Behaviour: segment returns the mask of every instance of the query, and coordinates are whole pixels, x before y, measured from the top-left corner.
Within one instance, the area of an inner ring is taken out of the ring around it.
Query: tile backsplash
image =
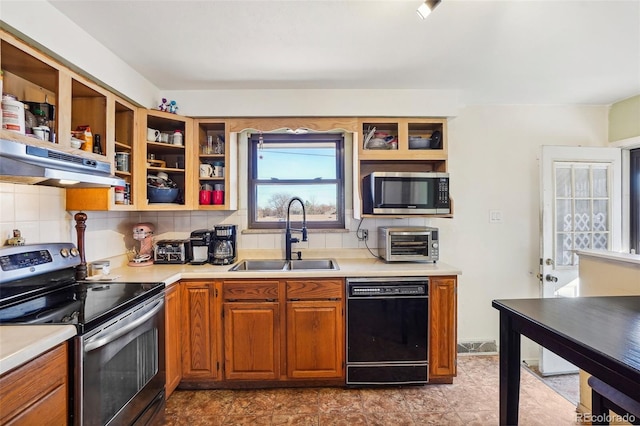
[[[85,250],[87,262],[109,257],[122,255],[138,245],[132,237],[132,227],[139,222],[151,222],[155,228],[155,239],[167,239],[188,238],[192,230],[212,227],[218,224],[234,224],[238,226],[239,236],[238,246],[240,250],[284,250],[284,231],[266,232],[247,231],[247,210],[210,212],[198,211],[101,212],[87,211]],[[44,242],[55,242],[70,241],[76,243],[75,212],[65,211],[65,190],[61,188],[18,184],[0,183],[0,230],[3,244],[12,234],[14,229],[19,229],[28,244]],[[366,245],[355,236],[360,221],[352,218],[352,210],[346,210],[346,230],[309,231],[308,241],[295,244],[296,250],[315,249],[364,249],[368,247],[374,250],[377,246],[377,226],[389,225],[400,226],[430,226],[429,220],[422,218],[400,219],[365,219],[360,226],[369,230],[369,239]]]

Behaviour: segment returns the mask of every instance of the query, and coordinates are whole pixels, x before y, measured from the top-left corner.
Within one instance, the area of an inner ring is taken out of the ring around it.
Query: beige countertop
[[[75,326],[69,325],[2,325],[0,328],[0,375],[5,373],[23,364],[76,335],[76,330]]]
[[[222,266],[206,264],[202,265],[155,265],[143,267],[136,267],[124,266],[113,270],[108,277],[111,280],[129,282],[164,282],[169,285],[182,279],[242,279],[251,278],[255,279],[269,277],[277,278],[294,277],[309,277],[313,278],[332,277],[382,277],[405,276],[428,276],[461,275],[460,269],[442,262],[432,263],[399,262],[387,263],[379,259],[351,258],[332,258],[338,262],[339,270],[265,271],[229,271],[232,265],[226,265]],[[241,256],[238,261],[245,260]]]
[[[237,279],[282,278],[363,277],[428,276],[461,275],[461,270],[442,262],[432,263],[398,262],[390,263],[374,258],[328,256],[336,260],[340,269],[333,271],[325,270],[230,272],[231,265],[220,266],[207,264],[201,265],[155,265],[139,267],[123,266],[113,269],[106,279],[115,282],[164,282],[167,287],[183,279]],[[19,325],[15,326],[0,326],[0,375],[30,360],[58,344],[74,336],[76,332],[75,326],[37,325]],[[274,258],[268,256],[260,257],[252,254],[250,257],[241,255],[238,260]]]

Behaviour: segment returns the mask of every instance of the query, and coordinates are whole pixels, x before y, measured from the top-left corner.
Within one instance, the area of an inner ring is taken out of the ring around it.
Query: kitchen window
[[[287,212],[287,201],[296,195],[304,201],[308,228],[312,229],[324,228],[343,229],[345,225],[344,174],[344,138],[342,134],[330,133],[295,134],[250,134],[248,194],[249,229],[284,229]],[[297,202],[291,208],[291,221],[296,224],[302,220],[302,210]]]

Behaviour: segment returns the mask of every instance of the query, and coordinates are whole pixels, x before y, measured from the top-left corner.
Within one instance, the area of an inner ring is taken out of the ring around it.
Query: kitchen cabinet
[[[359,181],[354,187],[354,198],[363,191],[362,182],[363,178],[373,172],[448,172],[448,164],[447,120],[443,118],[433,118],[413,117],[409,118],[393,117],[375,117],[371,118],[359,118],[359,129],[362,133],[362,140],[358,141],[357,160],[353,162],[358,168]],[[377,142],[386,135],[389,139],[394,138],[395,143],[383,144]],[[433,136],[433,141],[440,139],[436,148],[431,148],[430,141]],[[374,142],[369,141],[367,135],[372,132]],[[360,200],[356,199],[353,205],[360,206]],[[443,217],[452,217],[452,213],[445,215],[437,215]],[[363,213],[362,217],[375,217]],[[412,139],[417,145],[412,146]],[[392,217],[406,217],[394,215]],[[453,202],[451,204],[453,213]]]
[[[2,408],[0,412],[0,424],[43,424],[43,418],[50,425],[65,425],[69,423],[69,415],[68,410],[70,393],[68,363],[69,358],[67,343],[65,342],[21,366],[0,376],[0,398]]]
[[[32,102],[43,110],[49,119],[49,126],[55,137],[51,138],[60,150],[100,161],[110,161],[113,155],[113,145],[105,144],[108,139],[107,104],[111,93],[83,76],[75,72],[6,32],[0,29],[0,66],[3,72],[3,92],[13,94],[22,102]],[[71,131],[80,125],[90,125],[93,134],[100,134],[103,141],[103,155],[71,147]],[[50,142],[40,140],[7,130],[0,130],[0,137],[20,141],[30,145],[50,147]]]
[[[286,295],[287,379],[297,379],[340,378],[344,377],[344,308],[343,303],[344,281],[333,279],[310,279],[306,280],[286,280]]]
[[[153,110],[139,109],[138,112],[140,125],[138,127],[138,151],[134,164],[134,169],[146,172],[142,178],[138,180],[138,184],[134,190],[134,195],[138,200],[139,210],[188,210],[192,208],[192,201],[194,197],[194,189],[192,185],[194,169],[193,164],[194,143],[192,139],[193,119],[166,112]],[[146,180],[147,176],[157,176],[159,172],[166,173],[171,181],[176,183],[179,190],[178,197],[175,201],[168,203],[161,203],[151,202],[148,197]],[[148,129],[158,131],[156,136],[150,135]]]
[[[218,298],[219,290],[213,281],[182,281],[181,302],[182,358],[182,381],[215,380],[219,378],[220,365],[219,361],[221,337],[219,331],[219,307]]]
[[[280,378],[280,327],[279,282],[274,280],[248,281],[224,281],[223,285],[225,380],[275,380]]]
[[[196,163],[194,164],[195,176],[193,187],[194,199],[192,204],[200,210],[237,210],[237,143],[232,143],[226,120],[217,119],[195,119],[194,124],[194,137],[196,141]],[[222,201],[216,204],[212,196],[209,204],[199,199],[199,190],[210,190],[223,191]],[[200,165],[205,165],[204,171],[200,173]],[[216,172],[211,174],[205,173],[210,170]]]
[[[181,283],[175,283],[167,288],[165,292],[165,350],[166,372],[166,399],[168,399],[181,381],[182,377],[182,361],[181,316],[181,300],[180,295]]]
[[[146,176],[136,172],[134,166],[137,153],[136,145],[137,115],[138,108],[126,101],[118,97],[110,95],[107,98],[107,128],[105,132],[108,140],[102,140],[102,148],[108,147],[113,153],[110,158],[120,156],[123,160],[115,163],[114,170],[115,175],[126,181],[124,201],[116,203],[115,188],[67,188],[66,193],[66,210],[87,210],[102,211],[135,210],[139,204],[135,188],[146,183]]]
[[[445,276],[441,277],[430,277],[429,294],[429,383],[452,383],[453,378],[456,374],[457,346],[457,278],[453,276]]]

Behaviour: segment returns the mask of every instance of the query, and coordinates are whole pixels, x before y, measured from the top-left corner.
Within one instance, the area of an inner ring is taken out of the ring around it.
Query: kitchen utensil
[[[213,193],[213,204],[218,205],[224,204],[224,191],[218,190],[214,190]]]
[[[126,152],[116,152],[116,170],[125,172],[129,172],[129,161],[130,153]]]
[[[200,190],[199,193],[199,204],[202,205],[208,205],[212,204],[212,195],[213,191],[207,190]]]
[[[178,196],[179,192],[179,188],[155,187],[147,184],[147,197],[150,203],[173,203]]]
[[[150,141],[156,142],[160,142],[161,133],[158,129],[147,128],[147,140]]]
[[[205,163],[201,164],[200,164],[199,168],[200,172],[200,177],[205,177],[205,178],[214,176],[214,168],[212,165]]]

